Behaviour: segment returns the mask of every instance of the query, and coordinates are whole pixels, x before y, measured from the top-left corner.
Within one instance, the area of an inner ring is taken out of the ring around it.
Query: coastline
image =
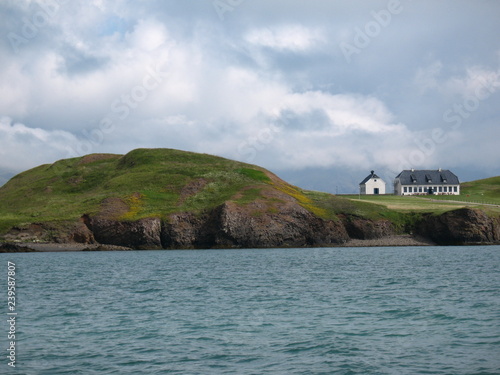
[[[88,251],[129,251],[134,249],[125,247],[112,245],[93,244],[71,243],[48,243],[8,243],[0,244],[0,253],[11,253],[34,252],[65,252]]]
[[[136,249],[120,246],[97,244],[65,243],[5,243],[0,245],[0,253],[44,252],[66,252],[89,251],[131,251]],[[394,235],[375,239],[368,239],[364,240],[358,239],[352,239],[341,245],[333,245],[327,247],[384,247],[427,246],[435,246],[437,245],[433,242],[423,238],[410,235]]]

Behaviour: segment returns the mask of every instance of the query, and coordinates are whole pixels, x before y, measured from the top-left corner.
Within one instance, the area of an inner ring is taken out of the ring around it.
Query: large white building
[[[360,188],[360,194],[376,195],[381,194],[386,194],[386,185],[384,181],[380,177],[375,174],[373,169],[370,174],[359,184]]]
[[[394,195],[423,195],[427,194],[444,195],[460,195],[460,183],[458,177],[450,171],[441,169],[435,170],[418,170],[412,169],[403,171],[395,178],[394,185]]]

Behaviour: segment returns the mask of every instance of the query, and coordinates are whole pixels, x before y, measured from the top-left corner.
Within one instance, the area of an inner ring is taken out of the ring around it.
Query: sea
[[[450,247],[311,248],[165,251],[71,252],[0,254],[2,282],[6,286],[0,298],[4,324],[0,331],[3,353],[0,359],[0,374],[46,375],[71,374],[218,374],[454,374],[500,374],[500,246]],[[15,324],[11,324],[7,300],[8,264],[15,274]],[[11,341],[14,341],[14,364],[9,358]],[[7,339],[14,328],[15,340]]]

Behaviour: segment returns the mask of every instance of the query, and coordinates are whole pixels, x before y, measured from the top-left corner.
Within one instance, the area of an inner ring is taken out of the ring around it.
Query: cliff
[[[315,246],[330,246],[345,243],[349,238],[341,222],[327,221],[316,217],[297,204],[291,203],[278,212],[253,216],[252,212],[254,208],[259,209],[258,202],[245,208],[240,207],[232,202],[227,202],[201,215],[187,212],[172,214],[163,221],[157,218],[144,219],[133,222],[124,222],[95,218],[85,218],[95,238],[99,243],[123,246],[140,249],[238,248],[294,247]]]
[[[414,229],[417,234],[430,239],[440,245],[456,245],[479,244],[491,244],[500,243],[500,219],[487,216],[483,211],[476,209],[464,208],[443,213],[439,215],[427,214],[417,223]]]

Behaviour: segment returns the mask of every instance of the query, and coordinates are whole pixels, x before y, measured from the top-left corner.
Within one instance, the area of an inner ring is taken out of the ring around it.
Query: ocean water
[[[219,374],[500,374],[500,246],[484,247],[331,248],[303,249],[100,252],[0,254],[5,286],[8,260],[16,264],[16,369],[8,367],[7,323],[2,330],[3,355],[0,361],[0,374]],[[7,295],[3,293],[2,311],[7,321]]]

